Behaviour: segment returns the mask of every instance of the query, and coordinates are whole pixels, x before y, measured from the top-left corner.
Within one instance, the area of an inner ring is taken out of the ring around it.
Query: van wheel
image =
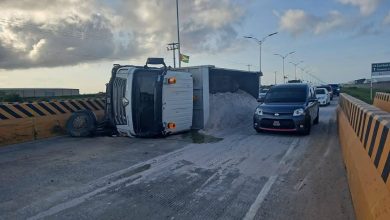
[[[74,113],[71,116],[67,122],[66,127],[68,134],[73,137],[84,137],[91,136],[95,133],[96,129],[96,126],[97,122],[95,114],[93,112],[86,110],[82,110]]]
[[[315,124],[315,125],[319,123],[319,109],[317,112],[317,116],[314,121],[313,124]]]
[[[311,131],[311,119],[309,119],[306,124],[305,127],[305,129],[302,133],[302,135],[309,135]]]
[[[261,133],[265,132],[261,129],[257,128],[255,129],[257,133]]]

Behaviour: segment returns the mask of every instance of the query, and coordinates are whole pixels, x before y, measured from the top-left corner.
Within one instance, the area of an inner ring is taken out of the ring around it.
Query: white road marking
[[[137,179],[137,175],[136,177],[132,176],[129,177],[120,179],[116,181],[111,184],[97,189],[80,197],[71,200],[64,203],[59,204],[55,206],[54,206],[47,210],[27,219],[29,220],[33,220],[42,219],[46,217],[51,216],[65,210],[76,206],[84,202],[90,198],[106,190],[114,187],[118,185],[127,181],[129,181]]]
[[[243,219],[246,220],[253,220],[261,206],[264,200],[268,194],[273,185],[276,181],[279,175],[278,172],[279,172],[279,168],[282,165],[286,164],[287,157],[288,157],[298,143],[299,139],[294,139],[294,140],[290,145],[287,151],[284,155],[282,159],[280,160],[278,170],[277,168],[276,173],[278,174],[270,176],[269,178],[258,195],[255,201],[251,206]],[[285,172],[288,172],[289,168],[288,170]]]

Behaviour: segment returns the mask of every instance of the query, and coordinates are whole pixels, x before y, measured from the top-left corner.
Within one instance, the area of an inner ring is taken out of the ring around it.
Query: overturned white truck
[[[119,134],[134,137],[159,137],[195,129],[203,129],[209,118],[209,93],[235,92],[240,89],[257,98],[260,84],[260,73],[218,68],[211,66],[205,66],[189,67],[177,69],[167,68],[162,58],[149,58],[145,66],[119,65],[115,64],[111,73],[111,78],[106,89],[106,103],[104,120],[98,122],[93,112],[85,110],[74,113],[67,123],[67,131],[72,136],[78,137],[82,136]],[[149,65],[163,65],[160,69]]]

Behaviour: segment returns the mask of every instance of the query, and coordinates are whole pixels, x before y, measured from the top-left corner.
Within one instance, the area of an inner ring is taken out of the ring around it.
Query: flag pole
[[[180,39],[179,24],[179,9],[178,0],[176,0],[176,7],[177,23],[177,33],[178,45],[179,61],[179,68],[181,68],[181,46]]]

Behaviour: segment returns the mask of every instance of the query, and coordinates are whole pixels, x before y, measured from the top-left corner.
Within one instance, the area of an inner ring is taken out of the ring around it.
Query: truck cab
[[[185,72],[173,71],[166,68],[154,68],[146,66],[142,67],[132,66],[120,66],[116,65],[113,69],[113,74],[107,89],[107,103],[109,116],[111,120],[115,125],[118,133],[129,136],[142,137],[149,137],[165,135],[186,131],[191,129],[192,120],[193,98],[193,83],[192,74]]]

